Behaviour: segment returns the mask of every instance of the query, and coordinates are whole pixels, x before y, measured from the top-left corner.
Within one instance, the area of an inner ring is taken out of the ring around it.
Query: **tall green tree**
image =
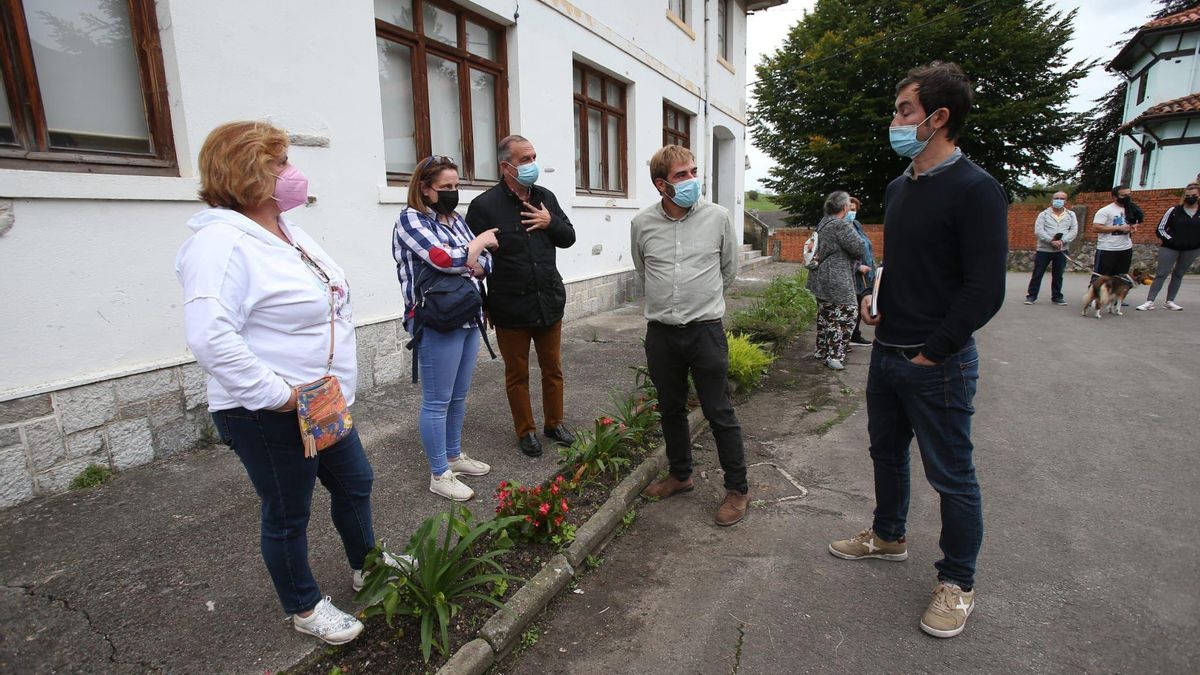
[[[1152,17],[1152,19],[1162,18],[1185,10],[1200,6],[1200,2],[1196,2],[1196,0],[1157,0],[1157,4],[1161,7]]]
[[[1123,80],[1103,97],[1095,100],[1096,106],[1094,114],[1088,121],[1083,133],[1080,152],[1076,155],[1079,178],[1076,192],[1108,191],[1114,184],[1119,139],[1117,129],[1121,125],[1128,84]]]
[[[881,215],[884,188],[908,163],[890,150],[886,133],[894,110],[895,85],[910,68],[935,60],[956,61],[973,80],[976,103],[958,140],[965,153],[1001,182],[1013,198],[1029,193],[1020,178],[1032,175],[1054,180],[1063,174],[1051,160],[1051,153],[1079,136],[1085,120],[1081,114],[1065,111],[1073,87],[1092,64],[1068,61],[1066,46],[1072,35],[1075,12],[1054,12],[1044,0],[890,0],[820,0],[791,30],[783,46],[757,64],[756,102],[750,116],[753,139],[778,163],[764,182],[800,223],[816,222],[825,193],[838,189],[849,190],[863,201],[863,216],[870,218]]]

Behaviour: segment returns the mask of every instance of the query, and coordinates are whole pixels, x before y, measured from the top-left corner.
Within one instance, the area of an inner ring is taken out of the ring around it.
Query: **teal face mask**
[[[925,123],[937,112],[936,110],[917,125],[909,125],[889,127],[889,139],[892,149],[901,156],[912,159],[919,155],[928,144],[932,136],[924,141],[917,140],[917,128]]]
[[[1063,208],[1065,205],[1065,199],[1052,199],[1052,207],[1059,209]]]
[[[845,219],[848,221],[854,221],[856,217],[856,211],[851,210],[847,214]]]
[[[540,170],[536,161],[516,166],[516,180],[523,186],[529,187],[535,184],[540,174]]]
[[[675,204],[683,208],[691,208],[697,201],[700,194],[700,182],[698,178],[690,178],[678,183],[670,184],[674,189],[674,195],[670,197]]]

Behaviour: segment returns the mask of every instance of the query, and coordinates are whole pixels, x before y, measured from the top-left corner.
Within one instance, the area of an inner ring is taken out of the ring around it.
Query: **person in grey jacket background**
[[[851,208],[850,195],[844,191],[835,191],[826,198],[824,205],[824,216],[817,225],[818,243],[814,269],[810,269],[807,287],[818,300],[816,347],[814,357],[825,362],[826,366],[835,370],[842,370],[847,347],[858,316],[857,299],[854,278],[854,262],[863,258],[867,250],[862,240],[846,217]]]
[[[1057,305],[1066,305],[1062,292],[1063,276],[1066,264],[1066,250],[1068,245],[1078,234],[1078,225],[1075,213],[1066,208],[1067,193],[1059,191],[1052,196],[1051,206],[1041,212],[1035,220],[1034,231],[1037,241],[1033,272],[1024,303],[1031,306],[1036,301],[1047,266],[1051,266],[1052,276],[1052,302]]]
[[[861,299],[864,295],[873,289],[876,264],[873,253],[873,246],[869,237],[856,217],[862,203],[856,197],[850,197],[851,208],[846,218],[851,224],[863,242],[865,249],[865,255],[854,263],[854,278],[857,297]],[[854,346],[870,347],[872,343],[863,337],[861,331],[861,312],[856,317],[847,352],[851,351]]]

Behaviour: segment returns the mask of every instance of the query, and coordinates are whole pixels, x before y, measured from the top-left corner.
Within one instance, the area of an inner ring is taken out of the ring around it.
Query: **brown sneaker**
[[[921,617],[920,628],[929,635],[941,638],[948,638],[956,636],[964,630],[967,619],[973,610],[975,591],[963,591],[958,585],[951,582],[939,581],[938,586],[934,589],[931,601]]]
[[[842,559],[855,560],[873,558],[891,561],[902,561],[908,559],[906,541],[903,537],[894,542],[887,542],[876,536],[872,529],[868,528],[850,539],[833,541],[829,547],[830,553]]]
[[[719,526],[730,526],[740,521],[745,517],[750,501],[749,495],[740,493],[734,490],[727,490],[724,498],[715,515],[715,523]]]
[[[682,482],[669,473],[666,477],[653,483],[642,492],[643,496],[661,499],[664,499],[677,493],[686,492],[691,492],[694,488],[694,483],[690,478]]]

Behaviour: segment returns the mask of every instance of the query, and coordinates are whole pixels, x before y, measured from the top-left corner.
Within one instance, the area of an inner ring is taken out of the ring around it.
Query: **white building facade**
[[[1113,185],[1126,185],[1135,190],[1178,189],[1195,180],[1200,170],[1200,26],[1200,6],[1152,21],[1142,26],[1107,68],[1123,75],[1128,83]]]
[[[578,231],[576,246],[559,253],[559,268],[568,286],[568,319],[614,307],[638,294],[629,257],[629,222],[634,212],[658,198],[649,178],[648,159],[666,141],[686,144],[696,153],[708,197],[729,209],[740,223],[746,134],[746,14],[787,0],[359,0],[333,3],[320,0],[77,0],[0,3],[0,21],[12,24],[15,40],[0,41],[0,261],[8,318],[0,328],[0,508],[61,490],[90,463],[124,469],[201,443],[208,423],[202,374],[184,345],[173,255],[190,233],[183,223],[199,208],[196,154],[210,129],[232,119],[266,119],[290,132],[290,159],[308,175],[315,202],[290,214],[348,271],[359,341],[360,389],[399,383],[408,369],[399,319],[402,303],[390,249],[391,228],[406,199],[408,171],[429,153],[456,157],[464,180],[462,208],[497,179],[496,140],[518,132],[535,143],[543,173],[539,183],[554,192]]]

